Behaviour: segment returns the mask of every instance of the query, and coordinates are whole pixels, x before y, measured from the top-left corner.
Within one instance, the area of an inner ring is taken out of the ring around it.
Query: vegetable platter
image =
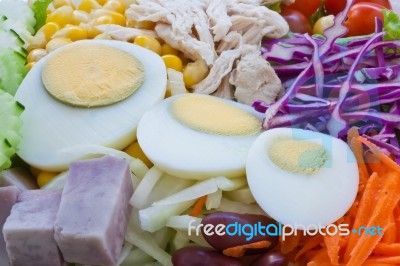
[[[330,265],[367,266],[400,265],[400,2],[385,0],[195,0],[0,0],[0,265],[30,266],[141,265],[326,266]]]

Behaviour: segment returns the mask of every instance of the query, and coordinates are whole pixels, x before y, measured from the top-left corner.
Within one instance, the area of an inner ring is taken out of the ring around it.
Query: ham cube
[[[20,192],[18,188],[14,186],[10,186],[8,187],[0,187],[0,265],[4,266],[8,266],[9,265],[9,261],[6,249],[6,245],[2,231],[5,222],[9,215],[10,215],[11,209],[17,200],[18,195]]]
[[[20,193],[16,202],[11,210],[11,213],[4,224],[3,231],[10,263],[13,266],[20,266],[24,265],[35,266],[54,266],[65,265],[54,238],[54,223],[59,206],[61,197],[61,190],[28,190]]]
[[[66,261],[83,264],[98,265],[116,265],[123,245],[130,209],[128,202],[133,193],[133,187],[129,165],[125,160],[108,156],[80,161],[71,164],[63,192],[59,211],[57,215],[55,226],[55,238]]]

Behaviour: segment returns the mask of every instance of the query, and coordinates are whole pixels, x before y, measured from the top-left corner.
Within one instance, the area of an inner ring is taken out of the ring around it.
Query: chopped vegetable
[[[389,10],[385,9],[381,12],[383,12],[384,20],[384,26],[383,28],[386,33],[385,37],[383,38],[386,40],[396,40],[400,39],[400,16],[396,12]]]
[[[34,27],[35,32],[37,31],[45,24],[47,16],[47,8],[52,1],[53,0],[35,0],[32,5],[32,11],[34,12],[34,16],[36,20]]]
[[[24,107],[13,99],[13,97],[4,91],[0,90],[0,151],[0,171],[5,169],[11,166],[11,158],[16,152],[21,139],[21,137],[18,132],[22,124],[22,123],[19,117],[24,109]]]
[[[207,197],[207,195],[204,195],[199,198],[193,207],[189,214],[192,216],[199,216],[201,213],[206,201]]]

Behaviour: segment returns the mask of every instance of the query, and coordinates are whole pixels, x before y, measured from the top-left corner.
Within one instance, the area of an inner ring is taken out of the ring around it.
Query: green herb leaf
[[[36,0],[32,5],[32,7],[31,7],[34,13],[34,18],[35,16],[36,21],[35,28],[34,26],[35,31],[37,31],[45,24],[47,15],[47,8],[52,1],[53,0]]]
[[[310,20],[311,26],[313,27],[317,20],[322,17],[327,16],[327,14],[325,8],[325,0],[322,0],[320,5],[318,9],[311,15]]]

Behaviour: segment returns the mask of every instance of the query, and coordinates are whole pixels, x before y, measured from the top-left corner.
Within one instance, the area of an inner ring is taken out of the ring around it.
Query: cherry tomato
[[[321,4],[321,0],[296,0],[293,4],[289,5],[289,8],[292,9],[296,10],[300,12],[308,18],[316,11]]]
[[[290,30],[295,33],[307,33],[312,34],[312,29],[309,20],[300,12],[296,10],[288,8],[283,8],[281,12],[281,14],[285,19],[288,22]]]
[[[349,30],[346,36],[350,36],[365,35],[373,33],[375,29],[375,17],[380,18],[383,22],[383,16],[382,11],[385,7],[376,4],[370,3],[357,3],[352,6],[348,14],[348,17],[344,24]]]
[[[335,15],[342,11],[345,7],[347,1],[345,0],[325,0],[325,8],[328,14],[333,14]],[[372,3],[380,5],[388,9],[392,9],[391,5],[390,0],[355,0],[353,4],[364,2]]]

